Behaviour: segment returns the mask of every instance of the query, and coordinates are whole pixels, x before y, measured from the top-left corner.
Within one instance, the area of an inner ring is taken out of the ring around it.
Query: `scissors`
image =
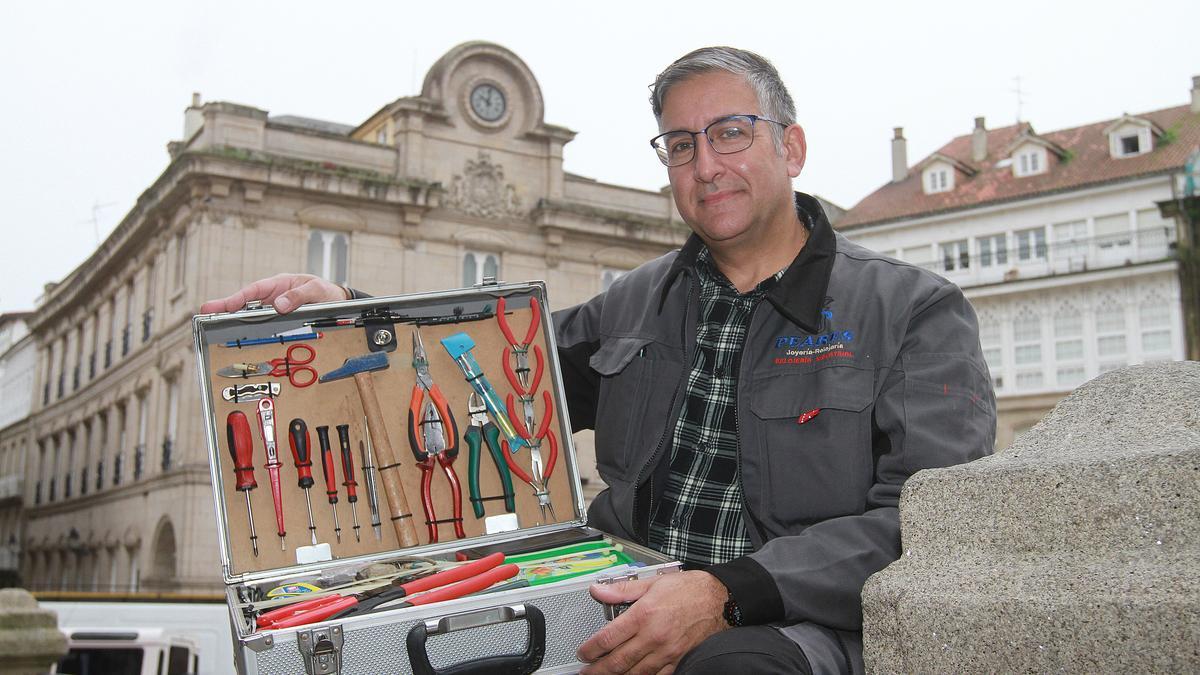
[[[237,363],[217,371],[218,376],[247,378],[263,376],[286,377],[291,385],[298,388],[306,387],[317,381],[317,373],[313,368],[307,365],[315,359],[315,350],[307,344],[296,344],[288,347],[285,357],[255,364],[247,363]]]

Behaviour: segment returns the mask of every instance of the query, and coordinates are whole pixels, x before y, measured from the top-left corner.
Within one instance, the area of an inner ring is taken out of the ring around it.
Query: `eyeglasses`
[[[664,133],[654,138],[650,142],[662,163],[668,167],[674,167],[686,164],[694,159],[696,152],[696,135],[704,134],[713,150],[720,154],[730,154],[742,151],[750,147],[754,139],[754,126],[757,121],[771,122],[786,128],[786,124],[755,115],[732,115],[718,120],[699,131],[677,130]]]

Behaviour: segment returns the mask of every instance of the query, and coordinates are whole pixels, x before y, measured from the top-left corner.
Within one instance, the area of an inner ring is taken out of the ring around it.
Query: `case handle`
[[[450,615],[436,619],[431,619],[414,625],[407,635],[407,648],[410,664],[415,675],[465,675],[477,673],[482,674],[525,675],[540,669],[545,653],[545,621],[543,613],[534,605],[522,604],[496,607]],[[525,619],[529,625],[529,638],[524,654],[490,656],[456,664],[444,669],[435,669],[430,662],[426,642],[429,635],[445,634],[461,630],[513,621]]]

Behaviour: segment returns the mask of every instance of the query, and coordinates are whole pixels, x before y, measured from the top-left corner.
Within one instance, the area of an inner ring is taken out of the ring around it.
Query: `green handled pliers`
[[[477,393],[471,393],[468,402],[470,424],[465,432],[464,439],[468,445],[469,451],[468,480],[471,505],[476,517],[481,519],[484,515],[484,501],[495,497],[481,498],[479,479],[481,447],[485,441],[498,472],[503,486],[503,496],[506,512],[515,513],[515,499],[510,470],[503,456],[499,438],[500,431],[489,419],[485,402]]]

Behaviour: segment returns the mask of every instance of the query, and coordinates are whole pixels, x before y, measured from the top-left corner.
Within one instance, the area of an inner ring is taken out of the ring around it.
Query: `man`
[[[849,672],[862,670],[860,590],[868,577],[897,558],[901,546],[897,506],[902,483],[916,470],[968,461],[991,452],[996,408],[971,308],[956,286],[926,271],[876,255],[835,234],[816,199],[790,190],[804,164],[807,146],[790,97],[771,63],[752,53],[729,48],[707,48],[685,55],[657,77],[650,96],[661,134],[651,142],[667,169],[677,208],[694,233],[682,249],[633,270],[588,303],[556,313],[554,319],[573,429],[595,428],[598,470],[608,486],[589,507],[589,524],[657,549],[686,563],[683,572],[591,589],[603,602],[637,602],[579,648],[586,672]],[[284,312],[303,302],[346,297],[344,289],[310,277],[284,276],[260,282],[202,311],[233,310],[247,299],[266,298]]]

